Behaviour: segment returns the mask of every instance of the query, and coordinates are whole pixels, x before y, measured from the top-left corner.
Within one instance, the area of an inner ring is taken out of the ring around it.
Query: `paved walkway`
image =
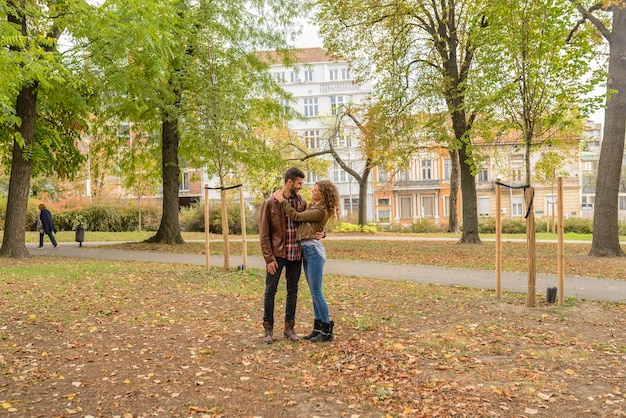
[[[489,289],[495,289],[495,271],[433,267],[429,266],[335,260],[328,259],[325,268],[325,273],[371,278],[412,281],[418,283],[450,285]],[[35,248],[36,244],[26,244],[32,255],[48,255],[66,257],[175,263],[206,265],[206,255],[190,254],[177,254],[154,252],[108,249],[96,247],[104,243],[84,243],[83,247],[79,247],[77,243],[60,243],[59,249],[53,249],[46,241],[46,247],[40,250]],[[615,280],[584,277],[565,277],[564,294],[568,297],[602,300],[612,302],[626,303],[626,280]],[[502,272],[502,290],[525,293],[527,288],[527,273]],[[544,295],[548,287],[557,287],[557,275],[536,274],[536,291]],[[265,262],[261,256],[248,256],[248,268],[265,268]],[[222,255],[211,255],[211,266],[223,266],[224,261]],[[233,269],[243,264],[242,256],[231,256],[230,264]]]

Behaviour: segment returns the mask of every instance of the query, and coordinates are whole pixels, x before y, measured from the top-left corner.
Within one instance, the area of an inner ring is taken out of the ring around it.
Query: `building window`
[[[344,68],[346,69],[342,69],[342,79],[347,80],[351,79],[351,74],[350,69]]]
[[[318,99],[316,98],[307,98],[309,99],[304,99],[304,116],[309,117],[314,117],[318,115]]]
[[[412,200],[410,196],[405,196],[407,197],[401,197],[399,198],[400,202],[400,217],[403,219],[411,219],[412,217],[412,213],[411,206]]]
[[[450,180],[451,176],[452,167],[451,163],[451,159],[444,159],[443,162],[443,179],[446,180]]]
[[[304,81],[307,82],[312,82],[314,81],[313,76],[314,75],[313,70],[307,70],[305,71],[304,72]]]
[[[378,221],[381,222],[389,222],[390,218],[390,211],[388,210],[379,210],[378,213]]]
[[[350,102],[350,96],[331,96],[331,114],[333,115],[337,115],[343,113],[346,104]]]
[[[433,178],[432,175],[432,160],[422,160],[420,161],[421,169],[421,179],[424,180],[429,180]]]
[[[354,213],[358,213],[359,199],[357,198],[345,198],[344,201],[344,213],[347,215]]]
[[[443,216],[447,218],[450,216],[450,196],[444,196],[443,199],[444,212]]]
[[[482,167],[478,174],[478,182],[481,183],[488,182],[489,180],[488,172],[488,168],[486,168]]]
[[[320,131],[318,130],[312,130],[308,131],[305,131],[303,136],[304,136],[306,143],[308,149],[319,149],[320,147]]]
[[[378,207],[379,206],[389,206],[390,204],[390,199],[388,198],[381,198],[377,200]]]
[[[626,210],[626,196],[619,196],[619,210],[621,211]]]
[[[285,114],[289,112],[290,110],[290,105],[289,101],[284,99],[280,99],[279,102],[280,106],[281,106],[283,111]]]
[[[377,170],[377,178],[378,182],[383,183],[388,183],[389,181],[389,174],[387,170],[381,167],[378,167]]]
[[[422,217],[427,218],[433,218],[434,216],[434,197],[432,196],[423,196],[422,199]]]
[[[478,215],[481,216],[488,216],[490,215],[489,206],[489,197],[479,197],[478,200],[478,208],[479,212]]]
[[[333,165],[333,181],[337,183],[338,182],[345,182],[347,177],[346,176],[347,173],[337,164],[335,162]]]
[[[277,72],[279,73],[275,73],[275,75],[277,82],[282,83],[284,83],[286,80],[286,73],[284,72]]]
[[[190,189],[190,179],[189,172],[187,171],[182,171],[181,174],[181,179],[179,187],[179,191],[188,192]]]
[[[523,210],[523,197],[519,196],[514,196],[512,200],[511,211],[511,215],[514,216],[522,216],[524,215]]]
[[[295,83],[298,82],[298,73],[294,71],[291,71],[290,74],[290,81],[291,83]]]
[[[352,142],[351,140],[351,136],[350,135],[345,133],[346,132],[339,132],[333,139],[333,147],[340,148],[350,147]]]
[[[339,70],[337,69],[330,69],[329,72],[329,80],[331,81],[335,81],[339,80]]]
[[[309,184],[313,184],[320,180],[319,176],[317,174],[310,172],[308,172],[307,177],[307,183]]]
[[[551,215],[556,212],[555,209],[556,209],[557,197],[556,195],[546,195],[545,198],[546,206],[547,208],[546,215]]]

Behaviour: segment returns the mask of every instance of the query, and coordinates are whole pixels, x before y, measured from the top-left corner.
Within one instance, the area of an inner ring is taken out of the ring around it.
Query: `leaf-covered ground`
[[[508,294],[498,301],[490,291],[334,276],[325,278],[326,294],[336,326],[334,343],[287,342],[277,328],[278,341],[270,346],[262,344],[263,274],[254,270],[227,273],[215,268],[210,273],[197,266],[62,259],[40,256],[27,261],[4,260],[0,288],[0,414],[18,417],[244,417],[248,416],[271,417],[554,417],[625,416],[626,412],[626,306],[586,301],[569,301],[565,307],[543,306],[525,309],[523,296]],[[309,331],[312,313],[308,290],[302,278],[297,329],[301,335]],[[276,321],[280,324],[284,307],[284,288],[277,294]]]

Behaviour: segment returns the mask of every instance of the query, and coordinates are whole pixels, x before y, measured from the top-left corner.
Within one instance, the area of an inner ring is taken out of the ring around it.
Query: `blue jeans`
[[[292,261],[277,257],[276,259],[278,266],[276,273],[273,275],[266,271],[266,284],[264,296],[264,312],[263,321],[274,324],[274,303],[279,281],[283,268],[286,270],[286,296],[285,323],[295,319],[298,291],[298,287],[302,264],[300,260]]]
[[[302,245],[303,263],[303,267],[311,295],[313,304],[315,319],[320,320],[325,323],[329,323],[330,319],[328,306],[325,300],[322,292],[323,272],[325,261],[314,247],[309,245]]]

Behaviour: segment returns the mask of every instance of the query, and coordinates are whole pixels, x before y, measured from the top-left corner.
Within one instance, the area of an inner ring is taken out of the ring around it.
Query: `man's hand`
[[[267,264],[267,271],[272,275],[276,274],[278,268],[278,264],[277,261],[274,261]]]
[[[326,235],[324,231],[320,231],[322,232],[316,232],[315,237],[315,239],[320,240],[324,238],[325,238]]]
[[[277,190],[279,191],[274,192],[273,197],[279,202],[281,202],[285,200],[285,198],[282,190]]]

